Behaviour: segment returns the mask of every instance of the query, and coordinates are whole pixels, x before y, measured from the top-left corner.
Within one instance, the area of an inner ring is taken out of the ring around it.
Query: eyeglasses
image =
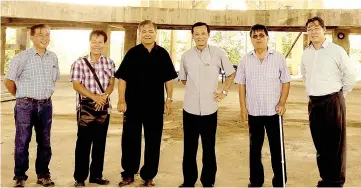
[[[323,28],[319,25],[315,25],[307,28],[307,32],[318,31],[319,31]]]
[[[258,39],[258,37],[262,39],[267,35],[261,34],[257,35],[253,35],[252,38],[254,39]]]

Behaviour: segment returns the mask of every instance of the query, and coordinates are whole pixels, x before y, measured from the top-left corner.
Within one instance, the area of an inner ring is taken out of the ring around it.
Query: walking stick
[[[281,159],[282,171],[283,183],[283,187],[286,187],[285,176],[285,167],[284,163],[285,165],[284,152],[283,136],[283,128],[282,117],[283,116],[279,115],[279,121],[280,133],[281,149]]]

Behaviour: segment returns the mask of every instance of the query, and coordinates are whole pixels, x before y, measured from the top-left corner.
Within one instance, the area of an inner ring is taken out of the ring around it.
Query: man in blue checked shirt
[[[14,110],[16,127],[14,159],[15,159],[14,177],[15,183],[14,187],[24,187],[27,179],[26,171],[29,169],[29,144],[31,139],[33,126],[35,127],[37,146],[37,157],[35,167],[38,180],[37,183],[44,186],[54,186],[54,182],[50,179],[50,172],[48,168],[52,154],[50,140],[50,136],[52,121],[52,114],[53,110],[51,97],[54,92],[55,83],[59,78],[59,73],[58,60],[56,54],[46,49],[50,41],[50,31],[49,27],[43,24],[40,24],[30,27],[30,38],[33,43],[33,47],[25,50],[21,52],[12,58],[9,69],[5,77],[4,82],[7,89],[12,95],[16,97],[16,102]]]

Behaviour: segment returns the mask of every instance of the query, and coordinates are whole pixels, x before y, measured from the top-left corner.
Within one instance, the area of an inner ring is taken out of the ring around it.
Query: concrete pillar
[[[123,54],[125,55],[128,51],[130,49],[136,45],[137,41],[137,27],[135,26],[125,26],[125,30],[124,28],[125,33],[124,44],[124,48]]]
[[[344,48],[348,55],[349,53],[350,55],[350,43],[349,36],[350,32],[349,30],[335,29],[333,32],[332,37],[332,41],[340,46]],[[341,40],[341,35],[343,35],[343,37]]]
[[[1,56],[0,75],[4,75],[5,74],[4,70],[6,62],[5,59],[6,42],[6,27],[1,27]]]
[[[175,63],[176,59],[176,48],[177,38],[176,34],[177,34],[175,30],[171,30],[171,34],[170,47],[170,56],[172,60],[173,63]]]
[[[15,54],[16,54],[26,49],[28,38],[28,33],[27,28],[23,28],[19,29],[16,29],[16,44],[19,45],[19,49],[15,50]]]
[[[107,25],[102,25],[104,26],[99,26],[93,27],[93,30],[103,30],[107,35],[108,39],[105,45],[105,46],[104,50],[103,55],[107,57],[110,57],[110,51],[111,35],[111,28]]]

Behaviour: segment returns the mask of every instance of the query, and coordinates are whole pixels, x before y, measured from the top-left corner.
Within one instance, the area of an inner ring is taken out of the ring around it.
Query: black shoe
[[[75,181],[74,186],[75,187],[85,187],[85,185],[84,181],[82,182]]]
[[[15,180],[14,178],[15,182],[13,187],[24,187],[25,186],[25,182],[24,178],[15,178]]]
[[[118,185],[119,187],[123,187],[124,186],[129,185],[134,182],[134,178],[122,178],[122,180]]]
[[[183,187],[194,187],[194,185],[191,185],[185,184],[184,183],[179,186],[180,188]]]
[[[51,179],[50,177],[44,177],[42,178],[38,178],[37,183],[38,184],[39,184],[45,187],[50,187],[48,186],[52,187],[56,185],[55,184]]]
[[[147,187],[151,187],[155,186],[155,181],[152,179],[147,179],[149,180],[145,180],[143,186]]]
[[[102,177],[101,178],[89,179],[89,183],[95,183],[101,185],[108,185],[109,184],[109,180],[106,179]]]
[[[262,185],[255,185],[250,183],[249,182],[248,187],[262,187]]]
[[[212,184],[208,184],[210,185],[206,184],[202,186],[205,187],[214,187],[214,185]]]

